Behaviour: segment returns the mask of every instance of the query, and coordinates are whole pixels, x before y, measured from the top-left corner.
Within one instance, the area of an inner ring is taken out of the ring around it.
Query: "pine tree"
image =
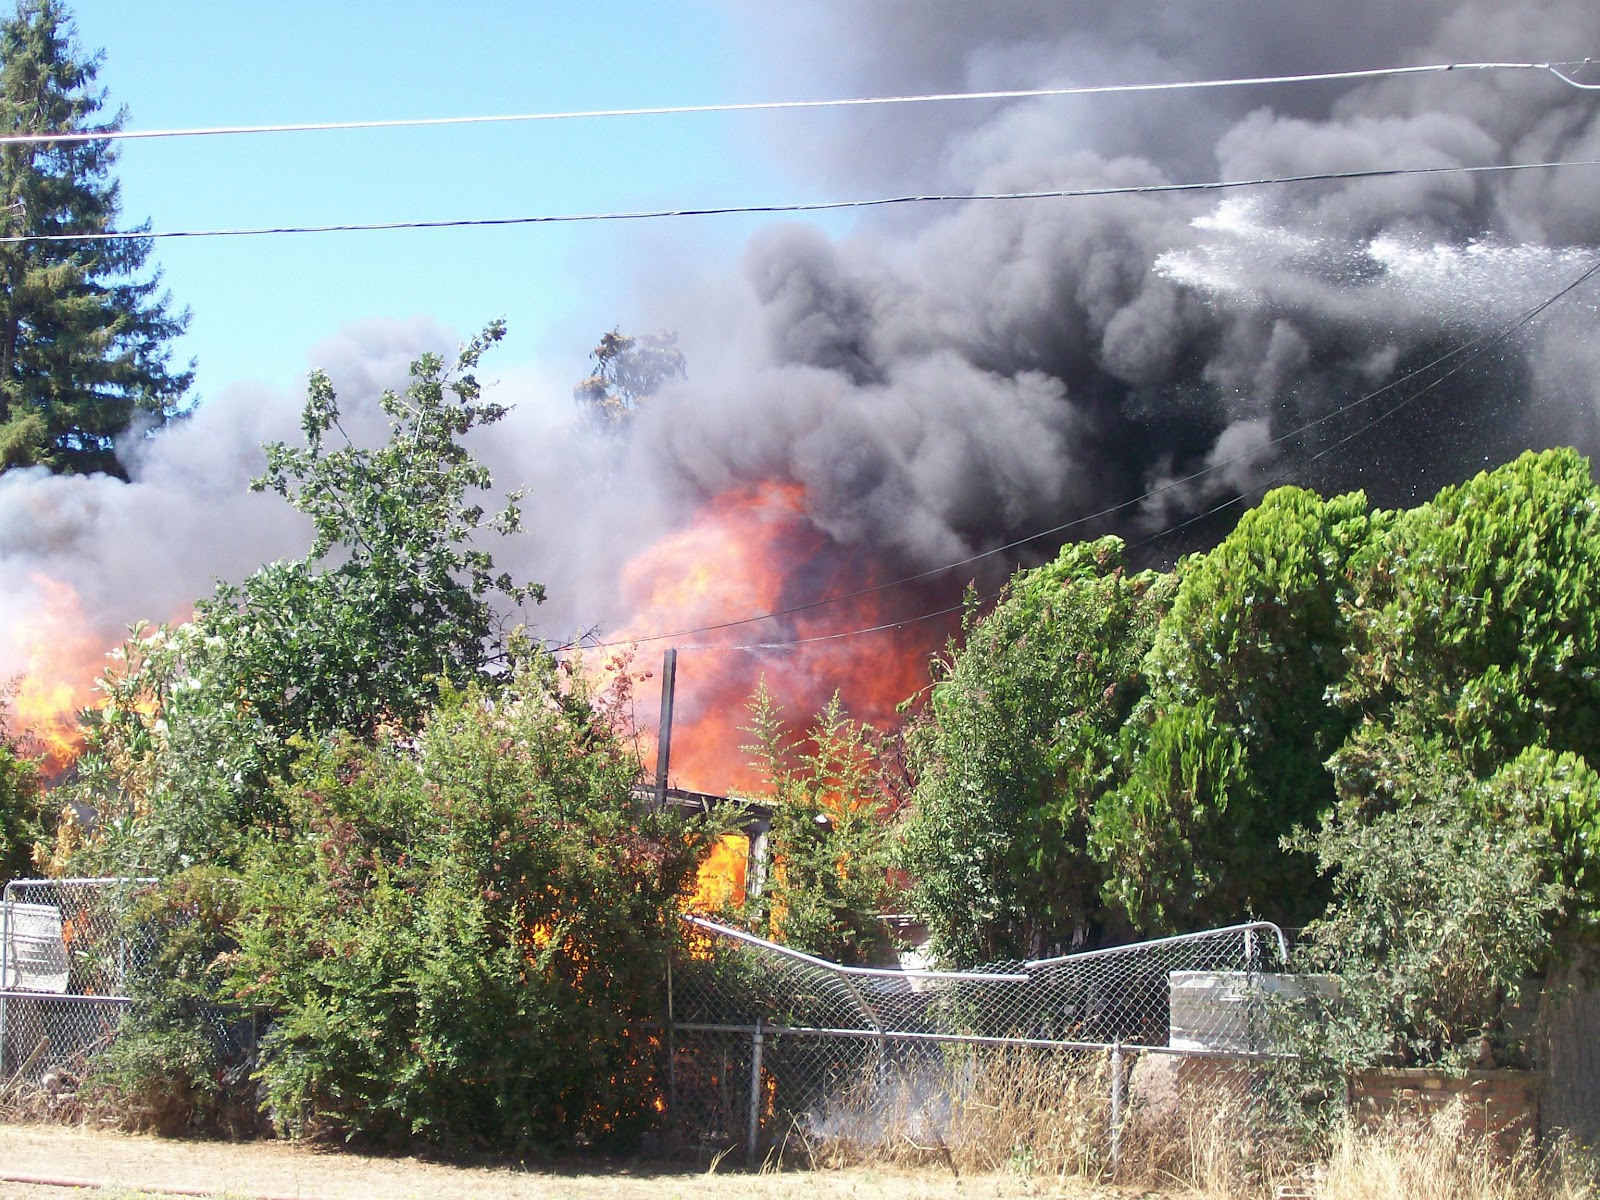
[[[37,463],[59,472],[123,472],[114,449],[126,431],[159,425],[180,412],[193,368],[173,369],[169,342],[187,328],[188,312],[172,313],[158,271],[144,272],[150,240],[133,240],[0,242],[0,470]],[[0,134],[12,136],[50,132],[104,133],[120,128],[125,112],[99,119],[107,94],[94,85],[102,56],[81,53],[69,11],[57,0],[18,0],[16,13],[0,25]],[[112,173],[118,155],[115,141],[0,143],[0,237],[96,233],[118,228],[119,186]]]

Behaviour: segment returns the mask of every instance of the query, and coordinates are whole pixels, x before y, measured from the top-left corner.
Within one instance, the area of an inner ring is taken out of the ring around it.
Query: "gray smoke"
[[[1513,319],[1575,278],[1600,247],[1597,168],[1500,175],[1445,175],[1294,185],[1239,193],[973,203],[876,213],[844,233],[777,223],[749,243],[736,277],[689,279],[640,299],[639,325],[680,329],[691,376],[662,392],[621,443],[594,436],[571,412],[568,380],[528,371],[505,379],[499,396],[521,407],[479,447],[503,482],[530,486],[529,531],[504,558],[552,593],[538,624],[557,638],[626,616],[617,581],[625,560],[725,488],[775,476],[805,485],[817,524],[841,547],[899,569],[922,570],[1130,500],[1134,507],[1076,531],[1149,535],[1277,477],[1328,489],[1362,486],[1381,504],[1408,503],[1529,445],[1600,446],[1596,284],[1565,298],[1524,331],[1422,393],[1414,386],[1286,436]],[[835,193],[1082,188],[1369,169],[1600,158],[1597,97],[1535,72],[1458,72],[1380,82],[860,110],[831,117],[774,115],[762,129],[777,151]],[[1600,48],[1600,8],[1590,0],[1420,0],[1311,5],[1193,0],[1150,5],[909,0],[813,0],[762,10],[750,32],[753,92],[822,96],[1264,75],[1448,61],[1581,59]],[[73,583],[108,634],[135,616],[167,616],[223,578],[303,546],[304,531],[274,499],[243,495],[262,438],[292,436],[300,397],[239,387],[140,448],[129,484],[12,473],[0,479],[0,574],[13,606],[31,567]],[[423,323],[355,326],[315,352],[352,399],[402,379],[405,361],[456,336]]]
[[[1574,168],[1521,174],[1416,176],[1255,189],[1223,200],[1174,195],[983,203],[888,218],[832,240],[803,225],[769,230],[746,254],[741,325],[696,331],[690,358],[698,363],[720,339],[761,347],[723,377],[697,380],[654,415],[644,454],[709,490],[738,473],[784,473],[806,484],[829,533],[925,566],[1215,468],[1206,478],[1145,505],[1124,531],[1148,532],[1252,483],[1283,477],[1323,487],[1366,486],[1380,503],[1407,503],[1530,444],[1596,444],[1595,285],[1560,302],[1524,333],[1447,378],[1362,435],[1359,428],[1409,393],[1403,390],[1277,446],[1273,440],[1512,320],[1580,274],[1600,240],[1599,170]],[[838,186],[1028,190],[1600,157],[1597,99],[1542,72],[1462,72],[1369,83],[884,109],[842,120],[828,143],[804,143],[792,117],[773,122],[779,144],[821,161]],[[832,70],[824,91],[859,94],[1240,76],[1449,61],[1580,59],[1600,45],[1600,8],[1580,2],[1287,5],[1189,2],[1149,6],[852,0],[804,6],[789,20],[786,62]]]
[[[188,417],[147,438],[129,441],[123,451],[130,482],[106,476],[58,477],[38,468],[0,474],[0,629],[12,634],[52,601],[46,580],[68,585],[78,596],[87,640],[109,647],[137,620],[165,621],[185,619],[194,600],[209,594],[216,579],[236,580],[266,561],[304,553],[310,537],[307,525],[277,497],[249,493],[248,482],[265,468],[262,442],[297,438],[301,397],[251,384],[227,388]],[[350,413],[351,428],[369,436],[381,417],[371,400],[381,386],[403,380],[408,359],[419,350],[449,344],[455,340],[426,321],[406,324],[359,322],[313,350],[312,360],[330,371],[348,394],[368,398]],[[0,683],[24,668],[35,648],[14,635],[0,638]]]

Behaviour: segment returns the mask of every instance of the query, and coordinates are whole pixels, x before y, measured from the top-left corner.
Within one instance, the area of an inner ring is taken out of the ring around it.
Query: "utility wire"
[[[1127,509],[1300,436],[1315,427],[1373,401],[1451,359],[1466,355],[1437,377],[1316,454],[1210,508],[1126,546],[1129,551],[1149,546],[1293,477],[1429,393],[1501,343],[1600,272],[1599,258],[1572,281],[1495,331],[1480,336],[1450,350],[1396,380],[1272,440],[1128,500],[972,556],[896,580],[756,616],[657,635],[591,644],[584,649],[606,649],[708,633],[784,616],[927,579]],[[731,645],[711,643],[685,645],[683,649],[732,651],[769,650],[879,632],[944,616],[966,607],[967,601],[935,611],[859,629],[795,639]],[[1003,591],[1003,587],[978,598],[979,605],[997,598]]]
[[[1551,306],[1600,272],[1599,258],[1577,277],[1554,294],[1520,315],[1495,333],[1475,340],[1482,343],[1469,355],[1413,393],[1404,397],[1372,419],[1305,460],[1285,469],[1270,479],[1252,486],[1205,511],[1129,545],[1128,550],[1143,548],[1182,530],[1256,494],[1283,482],[1364,434],[1397,412],[1430,393],[1496,346],[1530,323]],[[1459,352],[1459,348],[1450,352],[1420,370],[1424,371]],[[1374,398],[1387,389],[1381,389],[1356,404]],[[1355,406],[1351,405],[1328,415],[1335,416]],[[1308,427],[1285,436],[1294,437]],[[1420,372],[1412,372],[1407,380]]]
[[[729,645],[713,643],[683,645],[675,648],[687,650],[742,651],[763,650],[783,650],[796,646],[840,639],[901,628],[960,611],[967,606],[967,600],[939,610],[863,628],[821,635],[777,641]],[[979,603],[985,603],[999,595],[998,591],[987,596],[979,598]]]
[[[1208,192],[1302,183],[1450,174],[1487,174],[1600,166],[1600,159],[1521,163],[1389,168],[1215,181],[989,193],[931,193],[849,200],[699,207],[595,213],[531,215],[527,216],[197,230],[115,231],[0,236],[0,244],[67,242],[83,243],[149,239],[232,237],[585,223],[746,214],[804,213],[913,204],[1013,201]]]
[[[52,132],[0,136],[0,145],[61,144],[97,141],[138,140],[538,122],[861,107],[1221,89],[1307,83],[1352,81],[1453,72],[1532,71],[1546,72],[1569,86],[1585,90],[1600,90],[1600,84],[1583,84],[1560,69],[1587,66],[1591,59],[1562,62],[1466,62],[1286,75],[1126,84],[1092,85],[810,100],[765,101],[423,118],[407,118],[157,129]]]

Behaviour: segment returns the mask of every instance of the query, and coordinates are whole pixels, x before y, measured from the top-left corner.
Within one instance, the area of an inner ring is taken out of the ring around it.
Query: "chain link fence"
[[[667,1121],[692,1142],[719,1150],[742,1148],[753,1161],[769,1150],[908,1145],[946,1155],[963,1144],[1053,1145],[1053,1155],[1089,1171],[1115,1165],[1135,1115],[1172,1110],[1196,1094],[1246,1102],[1260,1089],[1262,1065],[1279,1057],[1272,1038],[1273,1014],[1300,984],[1282,973],[1287,951],[1278,928],[1262,922],[1097,951],[960,972],[859,968],[836,965],[699,917],[689,917],[686,950],[670,966],[665,1036]],[[5,886],[0,913],[0,1099],[61,1094],[81,1082],[93,1057],[110,1046],[130,1015],[145,1011],[158,945],[131,915],[152,879],[16,880]],[[210,1008],[203,1015],[222,1063],[249,1065],[256,1046],[253,1018]]]
[[[110,1044],[131,1002],[126,987],[131,975],[145,966],[148,948],[131,936],[124,915],[136,890],[153,881],[133,879],[13,880],[5,886],[0,911],[0,1084],[8,1093],[64,1071],[80,1076],[85,1061]]]
[[[0,1103],[27,1108],[32,1101],[43,1101],[46,1108],[73,1095],[87,1073],[93,1058],[110,1047],[130,1017],[146,1013],[156,980],[157,930],[133,917],[140,899],[158,882],[150,878],[18,879],[6,884],[0,902]],[[190,1005],[225,1068],[247,1069],[255,1050],[257,1030],[254,1017],[205,1004]]]
[[[1279,1057],[1272,1040],[1273,1011],[1301,985],[1283,974],[1287,948],[1278,927],[1262,922],[1109,949],[961,972],[870,969],[837,965],[698,917],[690,917],[689,953],[675,963],[669,988],[672,1038],[669,1107],[681,1131],[706,1145],[743,1148],[753,1160],[769,1149],[837,1144],[880,1145],[896,1139],[946,1154],[961,1139],[991,1136],[999,1120],[1013,1141],[1023,1128],[1051,1121],[1049,1136],[1073,1141],[1056,1149],[1084,1165],[1115,1164],[1134,1101],[1147,1113],[1182,1104],[1194,1092],[1246,1101],[1259,1082],[1261,1063]]]

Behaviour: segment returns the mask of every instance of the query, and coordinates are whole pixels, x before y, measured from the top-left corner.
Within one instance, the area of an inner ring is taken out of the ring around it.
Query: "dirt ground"
[[[1119,1195],[1013,1175],[956,1178],[947,1171],[850,1170],[808,1173],[791,1171],[759,1173],[600,1163],[557,1170],[484,1169],[447,1166],[410,1159],[376,1158],[270,1142],[239,1144],[180,1141],[56,1126],[0,1124],[0,1200],[71,1200],[87,1196],[126,1200],[136,1196],[199,1195],[243,1200],[264,1197],[304,1200],[556,1200],[671,1200],[679,1196],[721,1200],[956,1200],[1003,1200],[1010,1197],[1086,1197]]]

